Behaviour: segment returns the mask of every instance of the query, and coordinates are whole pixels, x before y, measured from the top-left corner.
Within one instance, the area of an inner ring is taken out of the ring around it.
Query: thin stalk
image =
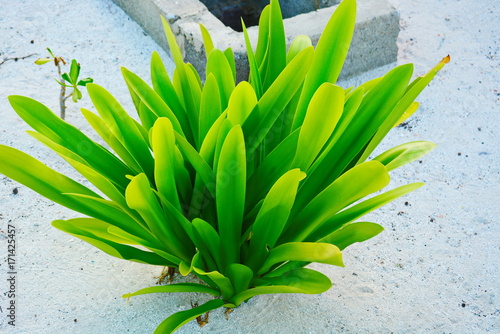
[[[62,77],[62,73],[60,63],[60,61],[55,61],[55,63],[58,69],[58,72],[61,83],[62,83],[60,91],[60,96],[59,100],[60,104],[60,115],[61,119],[65,120],[66,107],[65,102],[68,97],[72,95],[65,96],[66,90],[65,81]]]

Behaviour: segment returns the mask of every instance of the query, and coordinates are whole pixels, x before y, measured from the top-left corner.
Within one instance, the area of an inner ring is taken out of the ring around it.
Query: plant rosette
[[[85,84],[97,113],[81,108],[82,114],[110,149],[103,146],[57,116],[41,103],[27,97],[10,96],[9,101],[17,114],[35,130],[27,132],[56,152],[98,189],[98,193],[52,169],[30,156],[11,147],[0,145],[0,172],[55,202],[81,213],[87,217],[54,221],[52,225],[118,258],[147,264],[174,268],[183,275],[194,274],[204,283],[179,283],[145,288],[124,297],[153,293],[193,292],[210,294],[215,298],[194,308],[171,315],[157,327],[156,333],[169,333],[202,314],[221,307],[234,308],[253,297],[262,294],[289,293],[319,294],[333,286],[327,275],[305,267],[312,262],[343,266],[342,251],[351,244],[372,238],[384,229],[376,223],[357,221],[364,215],[422,186],[419,182],[380,192],[390,183],[390,171],[420,158],[436,146],[432,142],[420,141],[401,144],[369,159],[377,146],[392,128],[404,121],[418,109],[416,98],[449,59],[445,58],[425,75],[412,80],[413,65],[400,65],[383,76],[355,87],[345,89],[335,85],[346,57],[355,26],[356,1],[343,0],[328,23],[315,48],[307,36],[297,36],[287,51],[283,21],[278,1],[273,0],[261,13],[257,46],[253,48],[243,25],[250,69],[249,80],[237,83],[234,55],[231,49],[216,49],[207,29],[201,26],[207,58],[206,77],[204,83],[192,65],[183,61],[181,51],[167,22],[163,19],[165,31],[176,68],[171,79],[157,53],[153,53],[151,63],[151,85],[127,69],[121,69],[141,122],[131,117],[108,91],[93,83]]]

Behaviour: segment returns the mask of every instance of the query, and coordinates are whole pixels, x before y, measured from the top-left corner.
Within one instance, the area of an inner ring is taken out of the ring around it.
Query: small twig
[[[173,281],[175,274],[175,268],[166,266],[166,267],[163,268],[162,272],[159,277],[154,277],[158,279],[159,280],[155,283],[157,284],[161,284],[165,281],[166,281],[168,285],[170,283]]]
[[[66,63],[62,57],[57,57],[53,60],[58,70],[59,77],[62,83],[60,91],[60,116],[64,121],[65,117],[66,107],[65,102],[68,97],[72,95],[65,96],[66,90],[65,81],[62,77],[61,62],[66,65]]]
[[[31,54],[30,54],[26,56],[10,58],[4,58],[0,63],[1,66],[3,64],[10,60],[12,60],[16,61],[25,59],[35,55],[35,53]]]
[[[66,88],[63,84],[62,86],[61,84],[60,95],[60,116],[64,121],[65,117],[66,107],[65,102],[68,97],[72,95],[65,96]],[[61,77],[61,81],[64,85],[65,84],[64,78],[63,80]],[[59,66],[58,67],[59,69]],[[59,71],[60,73],[60,70]]]
[[[229,314],[233,312],[235,310],[232,308],[226,308],[226,312],[225,310],[224,315],[227,321],[228,319],[229,321]]]
[[[206,314],[202,316],[202,315],[196,317],[197,322],[200,328],[208,324],[209,319],[209,315],[210,311],[209,311],[205,313]],[[199,306],[197,302],[193,303],[191,303],[192,308],[195,308]]]

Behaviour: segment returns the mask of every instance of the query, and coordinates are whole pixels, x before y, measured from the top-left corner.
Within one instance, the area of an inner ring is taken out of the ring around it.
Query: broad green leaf
[[[139,117],[141,117],[140,112],[140,107],[141,101],[140,97],[136,94],[133,88],[126,82],[125,82],[126,84],[130,95],[135,108],[137,113],[139,114]],[[144,122],[141,123],[145,126],[146,126],[146,123]],[[142,122],[142,119],[141,120]]]
[[[177,189],[179,193],[180,198],[183,203],[189,203],[193,190],[193,186],[189,171],[186,167],[185,161],[183,156],[178,147],[175,147],[175,164],[174,162],[175,168]]]
[[[180,65],[184,63],[183,61],[182,52],[176,40],[175,35],[171,29],[171,28],[167,20],[162,16],[161,17],[162,23],[170,50],[171,55],[174,61],[177,68],[181,67]]]
[[[201,95],[201,91],[203,86],[200,75],[199,74],[195,67],[191,63],[187,63],[185,64],[188,77],[190,82],[191,92],[193,93],[193,97],[196,107],[197,110],[199,110],[200,99]]]
[[[223,52],[215,48],[209,55],[206,67],[206,75],[213,74],[218,84],[222,110],[226,109],[231,94],[235,87],[235,81],[232,72],[231,66]]]
[[[88,165],[110,180],[119,187],[120,190],[124,190],[129,181],[126,179],[125,175],[134,173],[129,168],[114,155],[98,144],[93,141],[73,126],[67,123],[56,115],[44,105],[30,98],[19,96],[9,96],[8,99],[12,106],[19,116],[35,130],[44,135],[51,140],[80,156]]]
[[[78,78],[80,71],[80,66],[76,60],[74,58],[71,62],[70,71],[70,75],[69,73],[71,83],[76,84],[78,80]]]
[[[286,243],[270,250],[269,255],[258,272],[259,275],[265,274],[271,267],[277,264],[288,261],[300,261],[324,263],[343,267],[342,254],[338,247],[329,243],[307,242],[289,242],[291,243]]]
[[[155,330],[154,334],[161,334],[172,333],[188,322],[205,313],[224,306],[225,302],[220,299],[215,299],[205,303],[200,306],[187,310],[178,312],[172,315],[163,321]]]
[[[325,83],[321,85],[313,96],[309,105],[307,113],[300,131],[295,157],[292,166],[298,168],[303,171],[307,171],[331,135],[337,124],[343,112],[344,104],[344,91],[342,88],[329,83]]]
[[[250,240],[249,255],[245,263],[255,271],[259,269],[259,267],[265,259],[268,253],[268,248],[273,248],[287,222],[297,191],[299,182],[307,175],[298,169],[293,169],[285,174],[274,184],[264,200],[253,225],[252,236]]]
[[[35,64],[40,65],[41,65],[45,64],[49,62],[53,62],[55,60],[52,58],[39,58],[35,60]]]
[[[70,77],[68,73],[63,73],[61,76],[61,77],[63,80],[63,82],[67,82],[71,84],[72,84],[71,78]],[[66,85],[66,87],[71,87],[71,85]],[[63,85],[65,84],[60,83]]]
[[[358,88],[349,93],[346,99],[343,112],[331,136],[328,140],[321,154],[317,157],[317,162],[321,161],[331,148],[341,137],[353,118],[356,114],[361,103],[365,92],[363,88],[358,87]]]
[[[228,277],[231,281],[236,293],[241,292],[248,289],[253,278],[253,271],[248,267],[242,264],[238,263],[233,263],[228,266],[227,273]]]
[[[139,174],[133,178],[126,190],[125,197],[130,208],[137,210],[146,222],[153,233],[164,246],[167,251],[185,261],[190,261],[192,256],[191,249],[191,244],[188,237],[182,227],[172,222],[167,222],[166,217],[154,193],[150,187],[149,182],[144,174]]]
[[[278,0],[271,0],[270,3],[269,32],[269,36],[266,56],[262,65],[263,71],[261,74],[263,81],[263,91],[265,92],[274,82],[286,66],[286,39],[284,29],[283,20]]]
[[[434,149],[437,145],[431,142],[425,141],[416,141],[403,144],[390,149],[373,159],[379,161],[386,166],[387,170],[390,171],[400,167],[406,164],[414,161]]]
[[[330,279],[321,273],[307,268],[299,268],[286,273],[279,277],[270,277],[262,280],[271,286],[259,286],[245,291],[234,296],[230,301],[235,305],[239,305],[244,301],[255,296],[265,294],[290,293],[317,294],[327,291],[332,285]]]
[[[347,55],[354,30],[356,18],[356,0],[343,0],[333,14],[326,26],[317,44],[313,59],[311,61],[312,65],[305,79],[300,100],[298,104],[294,122],[293,129],[298,128],[303,122],[309,102],[320,85],[326,82],[332,83],[336,83]]]
[[[137,174],[141,172],[141,168],[139,165],[127,150],[111,131],[105,122],[97,115],[86,109],[82,108],[81,107],[81,111],[87,121],[112,149],[126,164],[131,170],[130,174]]]
[[[206,276],[212,280],[218,288],[221,293],[223,300],[227,300],[234,295],[235,291],[233,286],[230,280],[225,276],[220,273],[221,272],[215,271],[207,272],[195,266],[194,265],[193,270],[197,275]],[[196,262],[195,258],[192,262]]]
[[[159,117],[167,117],[171,121],[176,132],[185,135],[179,121],[172,111],[159,95],[145,82],[139,77],[135,74],[131,72],[126,68],[122,67],[122,74],[125,80],[141,99],[142,102],[154,113]]]
[[[355,223],[349,224],[342,228],[317,241],[323,243],[327,243],[332,244],[336,246],[341,250],[342,250],[354,243],[361,242],[365,241],[377,235],[385,229],[378,224],[367,222],[359,222]]]
[[[230,120],[226,118],[227,119],[224,119],[218,131],[216,141],[214,155],[214,160],[213,169],[217,171],[220,155],[220,154],[222,147],[229,132],[233,127],[234,126]],[[227,111],[226,114],[227,116]]]
[[[338,213],[329,219],[318,229],[307,238],[306,241],[317,241],[327,236],[345,225],[390,202],[419,188],[425,184],[418,182],[399,187],[361,202]]]
[[[91,78],[84,78],[86,79],[82,79],[78,81],[77,85],[80,86],[85,86],[89,83],[92,83],[93,81],[93,79]]]
[[[202,93],[201,100],[199,120],[199,140],[198,138],[199,147],[201,147],[205,137],[214,123],[218,118],[222,111],[220,96],[219,91],[219,87],[217,81],[211,72],[207,77]]]
[[[276,147],[262,162],[250,177],[247,183],[247,201],[246,211],[251,210],[267,193],[273,184],[284,174],[289,170],[296,151],[299,134],[299,130],[296,130],[291,134]]]
[[[215,229],[208,223],[202,219],[196,217],[192,222],[193,230],[194,242],[201,255],[209,266],[210,270],[220,270],[221,264],[221,257],[220,238]],[[211,264],[213,268],[210,267]]]
[[[91,212],[89,216],[93,217],[106,222],[132,234],[134,234],[145,240],[151,240],[151,234],[147,226],[140,217],[137,221],[134,217],[137,215],[129,215],[128,213],[131,209],[123,210],[117,203],[99,197],[78,193],[64,193],[64,195],[78,200],[82,206],[90,208]]]
[[[290,46],[286,56],[286,62],[287,64],[298,54],[304,49],[312,45],[311,38],[310,40],[309,36],[303,35],[299,35],[294,39]]]
[[[411,106],[413,102],[417,97],[430,82],[441,68],[449,61],[449,56],[444,58],[441,62],[432,69],[425,75],[414,80],[407,88],[405,93],[398,103],[393,109],[391,113],[387,116],[384,123],[380,127],[375,135],[359,159],[359,162],[365,161],[386,135],[398,121]]]
[[[227,112],[225,111],[220,114],[216,120],[212,123],[204,139],[199,152],[200,155],[209,165],[214,166],[214,157],[216,149],[219,131],[225,122],[227,118]]]
[[[64,221],[66,225],[70,225],[82,231],[90,232],[93,236],[111,241],[115,243],[124,244],[132,244],[137,245],[139,243],[128,240],[115,235],[108,232],[108,228],[114,226],[106,222],[93,218],[75,218]]]
[[[72,94],[72,99],[74,103],[78,102],[82,97],[83,96],[80,90],[76,87],[74,87]]]
[[[179,97],[171,81],[167,71],[158,53],[153,52],[151,60],[151,80],[155,91],[167,105],[178,120],[186,136],[190,142],[194,142],[193,135],[188,120],[186,111],[182,102],[181,103],[182,97]]]
[[[258,64],[255,57],[251,44],[245,24],[242,19],[242,25],[247,53],[247,57],[248,59],[250,72],[249,76],[249,80],[254,89],[255,93],[259,99],[263,94],[262,89],[262,83]]]
[[[192,129],[197,129],[198,124],[199,100],[197,104],[192,90],[196,88],[196,85],[190,86],[193,84],[192,77],[194,74],[189,66],[183,62],[182,53],[180,48],[177,43],[175,36],[170,27],[170,26],[163,16],[161,18],[169,47],[176,66],[174,74],[174,87],[176,88],[177,94],[182,100],[187,114],[187,118]],[[195,141],[197,138],[197,131],[193,131],[193,137]],[[173,128],[177,131],[176,127]],[[189,141],[193,144],[196,143]]]
[[[216,297],[220,295],[220,292],[209,287],[205,285],[194,283],[175,283],[177,284],[172,284],[160,286],[154,286],[146,288],[141,289],[133,293],[125,294],[121,298],[128,298],[140,295],[155,293],[175,293],[190,292],[205,293],[210,294]]]
[[[278,143],[287,137],[292,131],[292,127],[293,123],[298,102],[301,94],[302,85],[297,91],[293,97],[285,108],[283,115],[282,124],[279,139],[277,139]]]
[[[248,82],[242,80],[236,87],[230,97],[227,109],[227,118],[231,121],[233,125],[239,124],[243,124],[246,119],[251,112],[257,104],[257,97],[253,88]]]
[[[214,45],[211,37],[210,34],[204,25],[200,23],[199,25],[203,40],[205,49],[206,58],[208,58],[208,57],[214,48]]]
[[[243,130],[247,139],[247,155],[253,154],[268,132],[271,127],[292,98],[301,85],[304,77],[309,68],[314,49],[311,47],[305,49],[296,56],[285,68],[259,101],[256,107],[250,114],[243,125]]]
[[[127,150],[141,168],[141,169],[151,180],[153,177],[154,161],[149,149],[148,144],[144,141],[143,136],[135,124],[133,120],[110,93],[103,88],[95,84],[88,84],[87,89],[90,97],[94,105],[104,121],[114,135],[122,144]]]
[[[199,154],[191,145],[185,138],[176,132],[175,135],[176,142],[182,154],[185,158],[191,164],[198,174],[203,181],[205,185],[212,195],[215,196],[215,174],[213,171],[203,158],[201,158]]]
[[[383,231],[383,227],[375,223],[363,222],[358,223],[351,223],[342,228],[319,240],[315,240],[315,243],[325,243],[332,244],[338,247],[341,251],[352,244],[358,242],[363,242],[375,236]],[[293,262],[288,262],[274,270],[268,275],[273,276],[278,276],[285,272],[301,267],[304,267],[311,263],[311,261],[291,261]]]
[[[229,64],[233,75],[233,79],[236,84],[236,63],[234,53],[232,49],[230,48],[226,48],[228,49],[224,50],[224,54]]]
[[[139,222],[145,228],[145,224],[141,222],[141,217],[131,210],[127,205],[123,194],[110,181],[90,167],[88,167],[80,157],[62,146],[60,146],[41,134],[36,132],[28,131],[29,134],[46,145],[57,153],[90,182],[105,195],[118,205],[118,207]]]
[[[99,206],[99,203],[91,202],[82,198],[65,195],[71,193],[85,195],[97,199],[101,197],[87,188],[65,176],[49,168],[37,160],[22,152],[6,146],[0,145],[0,173],[21,183],[42,195],[55,202],[78,212],[106,221],[131,232],[141,234],[141,227],[129,216],[118,210],[108,207]]]
[[[222,260],[224,267],[232,263],[238,263],[240,259],[239,248],[242,231],[242,223],[244,211],[245,198],[246,170],[246,160],[244,138],[240,125],[235,125],[229,132],[222,147],[218,164],[216,178],[216,203],[217,209],[218,227],[221,243]]]
[[[312,198],[346,171],[356,165],[359,156],[397,103],[405,91],[414,67],[410,64],[399,66],[391,71],[372,89],[365,95],[355,115],[337,141],[329,144],[322,159],[315,162],[308,172],[308,177],[304,182],[300,189],[296,204],[297,210],[303,208]]]
[[[400,117],[396,122],[393,127],[396,127],[400,125],[404,122],[415,113],[418,109],[420,104],[417,102],[412,102],[408,108],[406,110]]]
[[[268,47],[269,35],[270,13],[271,6],[267,5],[262,11],[259,20],[258,42],[255,53],[255,58],[258,65],[260,67],[264,60]]]
[[[158,117],[142,100],[139,100],[138,109],[138,114],[142,124],[143,124],[144,128],[148,131],[151,129]]]
[[[56,220],[51,223],[55,228],[59,229],[78,238],[89,243],[95,247],[114,257],[136,262],[150,264],[167,266],[172,264],[170,262],[156,254],[151,252],[144,251],[134,247],[120,244],[94,235],[94,234],[79,228],[73,224],[70,220],[66,221],[62,220]]]
[[[180,211],[181,207],[177,190],[176,181],[175,154],[175,136],[172,124],[168,118],[160,117],[155,123],[152,129],[152,139],[151,141],[153,149],[155,166],[154,171],[155,184],[158,191],[162,195]]]
[[[342,175],[319,194],[303,209],[293,209],[291,223],[287,228],[286,232],[280,239],[279,243],[291,241],[304,241],[306,237],[317,229],[340,210],[358,200],[385,187],[389,183],[390,178],[384,165],[377,161],[369,161],[353,168]]]

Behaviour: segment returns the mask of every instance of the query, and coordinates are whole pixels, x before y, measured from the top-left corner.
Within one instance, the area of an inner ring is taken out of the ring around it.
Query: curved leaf
[[[163,321],[155,330],[154,334],[161,334],[172,333],[185,324],[199,316],[205,313],[218,308],[223,307],[225,303],[220,299],[214,299],[203,304],[197,307],[187,310],[175,313]]]
[[[313,95],[321,84],[327,82],[332,83],[336,82],[340,73],[347,55],[354,31],[356,18],[356,0],[343,0],[338,7],[328,22],[317,44],[311,67],[304,81],[304,85],[295,115],[295,119],[293,125],[293,130],[301,126],[304,119],[308,105]]]
[[[259,275],[265,274],[271,267],[282,262],[291,261],[295,261],[316,262],[339,266],[343,267],[342,254],[340,249],[336,246],[330,243],[306,242],[291,242],[283,244],[272,249],[271,250],[266,260],[258,272]]]
[[[219,91],[222,110],[226,109],[231,94],[235,87],[235,83],[231,67],[226,57],[223,52],[215,48],[210,54],[207,61],[206,70],[206,75],[213,74],[216,80],[219,87]]]
[[[218,226],[221,242],[221,250],[223,257],[223,262],[225,266],[230,264],[239,262],[240,256],[240,240],[242,232],[242,223],[244,211],[246,176],[246,167],[245,143],[242,130],[240,126],[236,124],[229,132],[225,140],[221,150],[217,171],[216,192],[216,201],[218,222]]]
[[[237,306],[241,304],[244,301],[255,296],[265,294],[290,293],[317,294],[327,291],[332,285],[330,279],[321,273],[307,268],[299,268],[285,273],[279,277],[262,278],[260,282],[269,284],[271,286],[259,286],[242,292],[231,298],[230,302]]]
[[[338,213],[329,219],[306,239],[308,241],[316,241],[322,239],[346,224],[353,221],[378,208],[410,192],[419,188],[425,184],[423,183],[417,182],[411,184],[405,185],[386,192],[359,203]]]
[[[248,82],[242,80],[236,87],[230,97],[227,109],[227,118],[231,121],[233,125],[243,124],[246,119],[251,112],[257,104],[257,97],[253,88]]]
[[[75,127],[62,120],[44,105],[32,99],[21,96],[9,96],[8,98],[13,108],[20,117],[35,130],[61,146],[65,147],[79,156],[91,167],[110,180],[119,187],[120,191],[124,190],[129,182],[124,175],[132,174],[131,170],[113,154],[98,144],[93,141]]]
[[[177,256],[185,261],[190,261],[192,254],[189,239],[183,228],[172,221],[167,224],[167,218],[158,201],[145,175],[139,174],[133,178],[126,190],[125,197],[130,208],[137,210],[146,222],[153,233],[164,246],[167,251],[172,254]]]
[[[218,118],[222,112],[222,108],[220,98],[219,87],[215,78],[213,74],[211,73],[207,75],[206,81],[202,92],[200,109],[199,122],[199,140],[198,138],[199,147],[201,147],[205,137],[211,128],[214,123]]]
[[[385,187],[389,183],[390,178],[384,165],[377,161],[370,161],[352,168],[337,179],[318,195],[303,209],[297,214],[295,206],[292,215],[296,214],[285,233],[280,239],[279,243],[290,241],[303,241],[310,234],[320,227],[324,222],[332,217],[339,211],[345,207],[358,200]]]
[[[309,47],[300,52],[285,68],[278,77],[264,94],[254,109],[250,114],[242,126],[247,140],[247,155],[253,154],[279,116],[300,87],[309,68],[314,51],[313,47]]]
[[[236,293],[246,290],[249,286],[253,278],[253,271],[248,267],[242,264],[238,263],[233,263],[228,266],[227,273],[228,277],[231,281]]]
[[[328,83],[323,83],[314,94],[311,100],[302,126],[300,132],[295,157],[292,166],[298,168],[303,171],[307,171],[333,132],[343,112],[344,106],[344,91],[341,87]]]
[[[252,234],[250,241],[249,254],[246,263],[249,267],[256,271],[265,259],[268,253],[268,248],[273,248],[287,222],[297,191],[299,182],[307,175],[298,169],[294,169],[284,174],[273,186],[265,198],[253,225]]]
[[[286,56],[286,62],[287,64],[298,54],[304,49],[312,45],[311,38],[310,40],[309,36],[303,35],[298,35],[300,36],[296,36],[290,46]]]
[[[214,45],[211,37],[210,34],[204,25],[200,23],[199,25],[203,40],[205,49],[205,54],[207,59],[208,57],[214,48]]]
[[[154,293],[175,293],[190,292],[205,293],[210,294],[216,297],[220,295],[220,292],[205,285],[194,283],[175,283],[177,284],[172,284],[160,286],[155,286],[141,289],[133,293],[125,294],[121,298],[129,298],[135,296]]]
[[[434,149],[437,145],[431,142],[425,141],[415,141],[399,145],[386,151],[373,159],[378,161],[385,165],[387,170],[390,171],[400,167],[406,164],[414,161]]]
[[[181,210],[181,207],[176,184],[175,151],[175,136],[172,124],[168,118],[160,117],[155,123],[152,129],[151,142],[155,158],[154,161],[155,164],[154,173],[156,188],[165,198],[179,210]]]
[[[54,227],[89,243],[95,247],[103,251],[109,255],[122,259],[142,263],[165,266],[171,266],[175,264],[154,253],[145,251],[134,247],[120,244],[95,235],[94,234],[77,227],[71,220],[66,221],[62,220],[56,220],[51,223]]]
[[[378,224],[367,222],[359,222],[355,223],[349,224],[342,228],[317,241],[323,243],[328,243],[337,246],[341,251],[354,243],[361,242],[365,241],[377,235],[385,229]]]

